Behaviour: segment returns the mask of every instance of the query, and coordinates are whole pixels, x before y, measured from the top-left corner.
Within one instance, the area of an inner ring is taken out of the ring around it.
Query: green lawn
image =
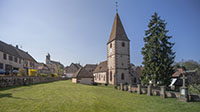
[[[74,84],[69,80],[67,81],[60,81],[48,83],[32,85],[30,86],[25,86],[13,88],[6,88],[0,89],[0,112],[42,112],[200,112],[200,102],[190,103],[184,103],[179,101],[174,98],[161,99],[159,96],[153,96],[139,95],[135,93],[121,92],[123,91],[116,90],[109,86],[108,87],[104,86],[90,86],[78,84]]]

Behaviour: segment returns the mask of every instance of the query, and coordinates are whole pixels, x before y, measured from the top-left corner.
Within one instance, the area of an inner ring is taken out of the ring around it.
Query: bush
[[[194,84],[195,85],[190,85],[189,88],[190,93],[192,94],[196,94],[200,95],[200,85]]]
[[[48,74],[41,73],[40,76],[45,77],[49,76],[48,75]]]
[[[29,69],[29,76],[37,76],[37,70],[33,69]]]
[[[58,77],[58,74],[56,73],[50,75],[53,77]]]
[[[19,71],[17,75],[18,76],[27,76],[27,74],[26,69],[19,69]]]

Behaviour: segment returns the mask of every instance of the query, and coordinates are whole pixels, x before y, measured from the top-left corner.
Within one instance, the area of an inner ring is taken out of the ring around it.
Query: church
[[[118,85],[121,83],[126,84],[135,84],[139,82],[139,74],[136,73],[134,69],[135,66],[134,65],[130,63],[130,41],[128,38],[121,21],[119,16],[118,11],[115,16],[114,21],[109,39],[107,43],[107,61],[101,62],[96,68],[93,73],[94,77],[94,82],[97,83],[105,84]]]

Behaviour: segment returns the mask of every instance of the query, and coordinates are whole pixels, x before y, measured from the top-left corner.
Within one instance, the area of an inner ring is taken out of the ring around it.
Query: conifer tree
[[[150,80],[153,84],[164,85],[169,85],[171,80],[171,75],[174,73],[172,64],[174,63],[175,54],[176,53],[172,51],[172,48],[174,44],[169,41],[172,37],[173,36],[167,36],[168,30],[166,30],[166,24],[164,20],[160,19],[160,17],[156,14],[158,13],[154,13],[148,25],[148,30],[145,31],[144,43],[145,43],[144,47],[142,49],[143,60],[142,64],[144,65],[144,69],[142,73],[142,82],[145,84],[149,84]]]

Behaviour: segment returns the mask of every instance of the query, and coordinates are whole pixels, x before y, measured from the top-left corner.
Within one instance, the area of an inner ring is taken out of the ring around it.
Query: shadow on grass
[[[6,93],[4,94],[0,93],[0,99],[3,98],[7,97],[8,98],[18,99],[25,100],[37,100],[35,99],[25,98],[17,97],[13,97],[11,93]]]

